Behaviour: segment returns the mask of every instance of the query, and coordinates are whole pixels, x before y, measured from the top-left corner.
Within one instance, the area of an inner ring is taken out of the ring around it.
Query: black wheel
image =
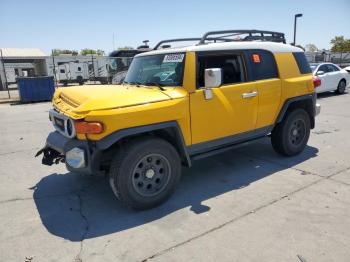
[[[336,93],[341,94],[343,94],[345,92],[346,86],[346,82],[344,79],[340,81],[337,88]]]
[[[179,181],[181,174],[181,162],[178,154],[175,148],[165,140],[156,138],[144,137],[133,141],[125,148],[121,148],[112,162],[110,173],[110,184],[114,193],[127,207],[138,210],[142,210],[152,208],[159,205],[168,199],[174,191]]]
[[[310,133],[310,119],[307,112],[303,109],[296,109],[287,113],[283,121],[276,126],[272,132],[271,139],[272,145],[275,151],[283,155],[292,156],[300,153],[305,147],[308,141]]]

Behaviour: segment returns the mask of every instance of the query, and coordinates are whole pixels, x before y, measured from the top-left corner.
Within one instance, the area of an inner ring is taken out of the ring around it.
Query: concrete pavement
[[[309,144],[303,154],[287,159],[274,153],[267,138],[248,146],[195,162],[193,168],[183,170],[183,176],[175,195],[161,207],[143,212],[128,211],[114,198],[106,179],[83,176],[67,172],[63,164],[51,167],[42,166],[39,159],[34,158],[36,151],[43,145],[46,135],[52,128],[48,119],[49,103],[18,105],[0,105],[1,126],[0,131],[0,237],[0,261],[63,261],[245,261],[350,261],[350,141],[350,94],[340,95],[326,94],[321,97],[322,111],[316,122],[316,127],[312,132]]]

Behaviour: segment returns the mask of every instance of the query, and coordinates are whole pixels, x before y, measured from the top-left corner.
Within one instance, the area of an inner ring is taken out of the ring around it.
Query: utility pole
[[[55,84],[56,89],[58,86],[58,84],[56,76],[56,71],[55,62],[53,48],[52,51],[52,57],[53,69],[53,73]]]
[[[294,19],[294,39],[293,44],[295,47],[296,43],[296,32],[297,18],[301,17],[304,15],[302,14],[295,14]]]

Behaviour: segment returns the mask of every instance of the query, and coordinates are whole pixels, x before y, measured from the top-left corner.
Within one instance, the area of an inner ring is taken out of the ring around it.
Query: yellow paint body
[[[177,121],[181,129],[186,145],[191,145],[249,131],[274,124],[279,113],[285,101],[289,98],[308,94],[314,92],[311,74],[301,75],[292,53],[275,53],[274,55],[278,69],[279,78],[257,81],[240,83],[213,88],[213,99],[205,100],[203,89],[196,89],[196,57],[194,52],[186,52],[183,87],[165,87],[165,92],[156,87],[117,85],[106,86],[102,85],[61,88],[56,90],[53,100],[54,107],[59,111],[74,119],[83,119],[87,121],[97,121],[103,123],[104,132],[100,134],[83,135],[77,134],[78,139],[99,140],[121,129],[171,121]],[[257,90],[259,95],[248,99],[242,99],[242,93],[249,93]]]

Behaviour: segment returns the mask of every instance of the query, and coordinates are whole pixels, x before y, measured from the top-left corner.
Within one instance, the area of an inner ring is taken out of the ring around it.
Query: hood
[[[84,117],[89,111],[120,108],[145,104],[164,101],[182,96],[177,92],[174,93],[174,88],[170,88],[166,91],[162,91],[155,87],[151,87],[141,86],[139,87],[131,85],[93,85],[89,86],[81,86],[58,88],[56,91],[53,99],[54,107],[76,119]]]

